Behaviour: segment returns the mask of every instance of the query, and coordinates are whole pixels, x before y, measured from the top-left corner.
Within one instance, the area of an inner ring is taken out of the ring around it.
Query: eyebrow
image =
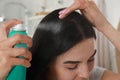
[[[76,64],[81,63],[81,61],[65,61],[64,64]]]
[[[64,64],[76,64],[81,63],[81,61],[65,61]],[[93,54],[90,58],[94,57],[94,56],[96,53],[96,48]]]

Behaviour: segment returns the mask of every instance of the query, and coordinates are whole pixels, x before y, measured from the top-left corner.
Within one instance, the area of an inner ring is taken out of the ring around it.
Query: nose
[[[89,67],[86,65],[82,66],[80,69],[79,67],[78,73],[78,77],[79,77],[83,78],[88,79],[90,75]]]

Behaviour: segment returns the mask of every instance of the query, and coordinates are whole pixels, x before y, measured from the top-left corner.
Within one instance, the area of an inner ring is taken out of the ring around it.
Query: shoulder
[[[90,75],[90,80],[101,80],[104,73],[106,69],[104,68],[99,67],[95,66],[91,72]]]
[[[107,70],[104,71],[104,72],[101,80],[120,80],[120,73],[115,73],[111,71]]]

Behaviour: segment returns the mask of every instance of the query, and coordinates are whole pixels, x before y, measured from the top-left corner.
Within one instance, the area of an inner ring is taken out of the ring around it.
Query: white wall
[[[41,5],[43,5],[44,1],[47,1],[46,6],[47,9],[45,10],[50,11],[56,9],[56,8],[65,7],[69,5],[74,1],[72,0],[0,0],[0,16],[3,8],[3,6],[4,4],[11,1],[20,2],[27,6],[27,7],[33,14],[37,12],[39,12],[43,9],[41,9]],[[120,0],[105,0],[107,4],[107,6],[106,4],[108,15],[107,13],[108,17],[107,17],[110,22],[116,27],[117,27],[118,21],[120,17],[120,7],[119,3],[120,5]],[[58,1],[63,1],[64,3],[63,4],[59,4]],[[99,0],[95,0],[97,4],[98,1]]]
[[[120,0],[105,0],[106,4],[106,6],[107,12],[106,10],[107,14],[107,17],[106,17],[115,28],[117,28],[118,23],[120,18]],[[47,6],[46,8],[48,8],[45,10],[49,11],[53,10],[57,8],[69,6],[73,1],[74,0],[61,0],[61,1],[65,2],[63,4],[59,4],[58,1],[60,0],[46,0],[47,1],[46,5],[47,3],[46,7]],[[22,3],[26,4],[26,5],[30,10],[31,12],[32,10],[32,14],[33,13],[41,11],[41,5],[44,5],[40,2],[46,1],[45,0],[41,1],[43,0],[21,0]],[[98,3],[98,0],[95,0],[98,5],[97,1]]]
[[[104,0],[106,4],[106,9],[107,11],[106,12],[107,16],[106,17],[111,24],[112,24],[116,29],[120,18],[120,7],[119,3],[120,5],[120,0]],[[46,11],[51,11],[57,8],[69,6],[73,1],[74,0],[61,0],[61,1],[65,2],[63,4],[59,4],[58,2],[59,0],[46,0],[47,1],[47,5],[46,9],[47,7]],[[33,11],[31,12],[34,13],[41,11],[41,5],[44,5],[40,2],[42,2],[42,0],[35,0],[37,1],[33,0],[29,1],[31,0],[25,0],[26,2],[27,7],[31,10],[29,11]],[[98,2],[101,0],[94,0],[98,5]],[[27,3],[28,1],[29,3],[30,4]]]
[[[74,1],[72,0],[67,1],[69,0],[53,0],[49,1],[51,0],[18,0],[20,1],[16,0],[3,0],[1,1],[0,2],[0,11],[1,13],[1,8],[2,10],[4,4],[11,1],[15,2],[13,1],[18,2],[19,2],[27,6],[28,9],[34,14],[34,13],[42,11],[41,6],[46,5],[46,10],[47,11],[51,11],[58,8],[63,7],[65,7],[69,5]],[[59,2],[58,4],[58,1],[62,1],[64,2],[60,4]],[[45,1],[46,1],[46,3],[45,5]]]
[[[120,17],[120,0],[106,0],[107,6],[107,13],[108,17],[107,18],[114,27],[117,28]]]

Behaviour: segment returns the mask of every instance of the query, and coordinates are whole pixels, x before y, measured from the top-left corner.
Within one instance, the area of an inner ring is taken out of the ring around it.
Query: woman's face
[[[69,50],[63,54],[57,57],[54,61],[50,66],[50,71],[49,80],[87,80],[89,78],[90,72],[93,68],[94,64],[94,56],[96,52],[96,50],[94,48],[94,39],[92,38],[85,40],[82,42],[81,42],[73,47]]]

